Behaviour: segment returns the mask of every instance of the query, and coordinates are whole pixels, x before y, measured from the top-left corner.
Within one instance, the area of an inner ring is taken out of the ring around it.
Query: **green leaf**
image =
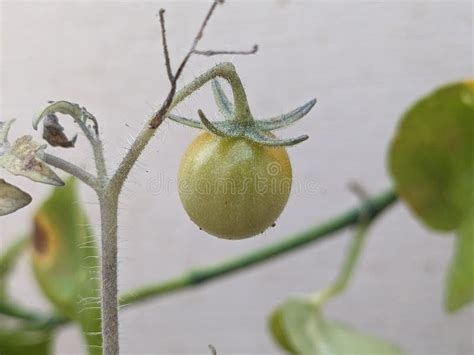
[[[329,321],[325,319],[316,305],[308,300],[304,299],[290,299],[273,312],[270,319],[270,328],[274,338],[280,346],[291,354],[314,355],[390,355],[403,353],[398,347],[375,338],[358,332],[345,325],[338,322]]]
[[[445,309],[451,312],[458,310],[470,302],[474,300],[474,212],[472,218],[468,218],[460,228],[459,233],[457,238],[455,254],[447,277],[445,297]]]
[[[63,314],[80,323],[89,346],[90,353],[101,353],[100,345],[101,345],[100,299],[98,279],[98,254],[95,240],[85,214],[80,205],[76,191],[76,181],[70,178],[64,188],[56,188],[50,196],[35,214],[34,221],[32,262],[34,273],[41,289],[56,308]]]
[[[445,308],[449,311],[457,310],[474,299],[474,238],[472,210],[474,203],[474,80],[444,86],[420,100],[406,112],[391,146],[389,156],[389,167],[395,182],[398,194],[427,226],[442,231],[457,231],[456,251],[447,277],[445,296]]]
[[[403,117],[390,149],[389,158],[389,167],[399,194],[424,223],[433,228],[444,231],[456,230],[462,224],[474,201],[474,131],[474,81],[446,85],[423,98],[410,108]]]
[[[48,355],[52,354],[51,339],[52,341],[52,334],[45,330],[0,329],[0,355]]]

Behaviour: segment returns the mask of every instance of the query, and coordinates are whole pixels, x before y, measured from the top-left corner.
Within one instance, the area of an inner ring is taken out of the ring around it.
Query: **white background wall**
[[[237,242],[216,239],[201,232],[189,221],[180,204],[174,182],[181,154],[197,132],[166,121],[133,172],[121,202],[120,227],[120,286],[122,290],[170,277],[190,267],[225,259],[270,243],[324,220],[357,203],[345,185],[355,179],[375,193],[390,185],[385,162],[387,148],[399,118],[407,106],[439,84],[472,76],[472,1],[280,1],[230,1],[216,12],[200,48],[246,49],[258,42],[261,49],[257,55],[245,57],[193,58],[183,76],[182,85],[220,60],[234,61],[246,87],[254,113],[263,117],[278,114],[317,96],[318,104],[305,120],[279,134],[286,137],[309,133],[310,141],[289,149],[294,169],[295,189],[277,227],[256,238]],[[149,113],[162,101],[168,89],[160,43],[159,25],[156,15],[160,7],[166,7],[171,55],[174,63],[184,54],[208,6],[209,1],[39,2],[1,1],[1,119],[18,118],[12,136],[31,131],[30,118],[51,100],[66,99],[81,103],[99,118],[110,168],[115,166],[125,151],[129,137],[136,134]],[[266,318],[272,308],[288,296],[318,290],[337,274],[350,231],[262,266],[188,292],[144,304],[121,313],[122,354],[207,354],[207,344],[213,343],[221,354],[279,354],[266,331]],[[454,238],[430,232],[412,218],[407,208],[399,204],[380,219],[374,227],[349,291],[328,306],[327,315],[347,322],[363,330],[401,344],[409,353],[424,355],[473,354],[474,313],[472,306],[453,316],[442,311],[442,291],[447,266],[452,252]],[[35,197],[31,206],[0,221],[0,247],[30,229],[30,217],[50,188],[2,173],[2,177],[18,183]],[[48,307],[34,285],[26,258],[13,280],[13,293],[26,305],[40,309]],[[198,107],[216,117],[209,86],[177,108],[178,113],[195,116]],[[56,348],[59,354],[82,354],[81,341],[75,328],[61,330]],[[76,150],[53,151],[89,169],[94,167],[84,137],[80,135]],[[94,223],[99,221],[94,195],[85,186],[80,193]],[[68,124],[69,133],[78,129]]]

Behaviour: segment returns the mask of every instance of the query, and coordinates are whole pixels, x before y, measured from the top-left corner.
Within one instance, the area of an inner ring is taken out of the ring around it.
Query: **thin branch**
[[[336,296],[345,290],[350,280],[354,270],[354,268],[360,256],[367,232],[370,225],[370,221],[366,220],[362,214],[361,216],[361,221],[355,236],[352,238],[349,249],[346,256],[339,274],[334,282],[327,287],[315,294],[312,298],[312,302],[319,306]]]
[[[109,181],[104,153],[103,144],[99,136],[97,138],[93,145],[92,145],[97,174],[98,178],[97,179],[100,186],[100,189],[104,189],[105,186]]]
[[[217,351],[215,347],[211,344],[208,345],[208,346],[210,350],[212,355],[217,355]]]
[[[223,4],[225,0],[215,0],[211,6],[199,30],[193,42],[192,48],[191,48],[190,52],[191,52],[196,49],[198,42],[202,39],[204,32],[205,29],[214,11],[218,4]]]
[[[224,261],[218,264],[214,264],[189,271],[165,281],[138,288],[127,292],[120,297],[121,306],[136,304],[161,296],[171,294],[183,290],[202,285],[209,282],[269,261],[317,241],[323,240],[348,227],[359,224],[362,217],[367,217],[371,221],[375,219],[398,199],[393,188],[367,200],[356,207],[320,224],[282,240],[235,258]],[[0,313],[21,319],[33,321],[39,320],[44,323],[48,319],[43,315],[39,315],[33,312],[24,310],[18,306],[0,302]],[[67,319],[54,316],[51,323],[55,325],[61,325],[67,323]]]
[[[167,63],[168,78],[172,78],[170,90],[165,100],[160,108],[152,118],[149,124],[149,128],[156,129],[162,122],[174,98],[176,91],[177,82],[183,71],[186,64],[193,53],[196,49],[196,47],[203,35],[205,29],[217,5],[224,2],[221,0],[215,0],[212,4],[204,19],[198,32],[193,41],[191,48],[187,53],[181,62],[174,76],[170,71],[171,67],[169,60],[168,46],[164,46],[165,60]],[[166,45],[166,34],[164,30],[164,11],[160,11],[160,21],[162,25],[162,30],[163,44]]]
[[[28,328],[42,329],[49,328],[54,328],[69,323],[71,319],[58,315],[48,315],[39,313],[35,311],[28,310],[23,307],[16,304],[4,302],[0,301],[0,314],[16,318],[28,322]]]
[[[357,182],[350,182],[348,186],[351,192],[353,192],[360,201],[363,207],[358,218],[359,222],[355,236],[351,239],[349,248],[340,271],[335,281],[327,287],[312,296],[312,302],[319,307],[342,292],[346,289],[353,274],[355,266],[359,258],[364,245],[367,233],[373,219],[370,218],[370,211],[371,205],[370,196],[365,188]]]
[[[160,9],[159,14],[161,29],[162,41],[162,45],[164,53],[165,60],[165,64],[167,71],[167,73],[170,83],[173,84],[174,78],[172,71],[167,41],[166,32],[164,13],[165,13],[165,9]]]
[[[370,199],[370,196],[366,189],[359,183],[354,181],[348,184],[348,188],[356,195],[358,199],[362,202],[366,201]]]
[[[217,51],[219,50],[208,50],[204,51],[200,50],[195,50],[194,49],[193,54],[206,56],[225,55],[251,55],[257,53],[259,47],[256,43],[252,48],[251,50],[242,50],[238,51],[226,50]]]
[[[62,170],[79,179],[87,185],[93,189],[97,191],[99,187],[99,183],[97,178],[88,172],[77,166],[63,159],[45,152],[39,152],[39,158],[47,164]]]
[[[380,215],[385,209],[396,201],[397,197],[394,191],[390,189],[366,201],[355,208],[339,215],[329,220],[290,237],[261,248],[250,252],[239,257],[233,258],[220,263],[191,270],[177,277],[161,283],[140,288],[124,294],[120,297],[122,305],[133,304],[151,299],[158,296],[181,290],[207,282],[251,267],[298,249],[306,245],[316,241],[321,241],[339,231],[350,226],[359,224],[362,217],[367,217],[369,221],[372,221]]]

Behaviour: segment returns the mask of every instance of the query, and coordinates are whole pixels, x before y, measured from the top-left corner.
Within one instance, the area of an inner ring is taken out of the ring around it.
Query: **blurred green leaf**
[[[389,156],[389,166],[399,194],[419,217],[429,226],[438,230],[449,231],[457,229],[466,217],[473,204],[474,174],[474,81],[454,84],[443,87],[420,100],[405,113],[391,146]]]
[[[449,311],[455,311],[474,300],[474,213],[472,213],[472,217],[467,219],[464,224],[460,227],[456,243],[455,255],[451,264],[447,279],[445,298],[445,308]]]
[[[0,256],[0,301],[5,300],[7,296],[6,292],[7,284],[6,286],[8,276],[14,267],[19,257],[29,243],[29,238],[19,238],[6,248],[4,252]]]
[[[34,217],[33,246],[32,260],[34,273],[41,288],[45,294],[61,313],[80,323],[89,347],[89,354],[101,354],[101,322],[100,299],[98,279],[98,256],[96,243],[85,214],[81,207],[76,191],[76,185],[75,180],[69,179],[65,187],[54,189],[52,194],[39,209]]]
[[[400,196],[425,224],[440,231],[458,231],[456,252],[448,276],[445,294],[445,308],[450,311],[457,310],[474,299],[474,230],[472,226],[474,198],[474,80],[444,86],[420,100],[405,113],[390,149],[389,158],[389,167],[396,184],[396,188]]]
[[[42,330],[4,329],[0,329],[0,355],[48,355],[52,354],[52,345],[51,347],[52,334],[46,330]]]
[[[306,299],[289,299],[272,313],[270,320],[270,328],[273,336],[280,346],[292,354],[313,355],[390,355],[403,353],[398,347],[380,340],[360,333],[341,323],[326,320],[321,313],[318,306]]]

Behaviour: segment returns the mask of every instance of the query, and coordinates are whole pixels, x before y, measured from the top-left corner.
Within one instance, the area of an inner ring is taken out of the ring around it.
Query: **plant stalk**
[[[102,253],[101,258],[101,303],[102,321],[103,355],[119,355],[119,334],[118,311],[118,264],[117,260],[118,252],[117,228],[118,208],[118,195],[106,189],[99,195],[99,199],[101,220],[101,249]]]
[[[340,272],[336,280],[330,285],[312,297],[312,302],[318,306],[320,306],[336,296],[345,290],[350,280],[357,262],[360,256],[370,222],[362,222],[358,228],[356,235],[352,238],[350,246]]]
[[[49,165],[55,167],[64,171],[77,178],[90,187],[96,191],[98,190],[99,184],[98,179],[94,176],[81,168],[61,158],[51,154],[43,152],[41,152],[40,159]]]
[[[167,295],[201,285],[260,264],[299,249],[314,242],[323,240],[343,229],[360,223],[362,217],[372,221],[396,201],[397,197],[393,189],[389,189],[354,208],[338,215],[333,218],[299,233],[291,235],[284,239],[237,257],[218,263],[190,270],[168,280],[152,284],[128,291],[120,297],[120,305],[131,305],[150,300],[160,296]],[[38,314],[32,311],[26,310],[19,306],[0,302],[0,313],[37,324],[43,325],[48,324],[52,327],[63,325],[71,321],[66,318]]]

